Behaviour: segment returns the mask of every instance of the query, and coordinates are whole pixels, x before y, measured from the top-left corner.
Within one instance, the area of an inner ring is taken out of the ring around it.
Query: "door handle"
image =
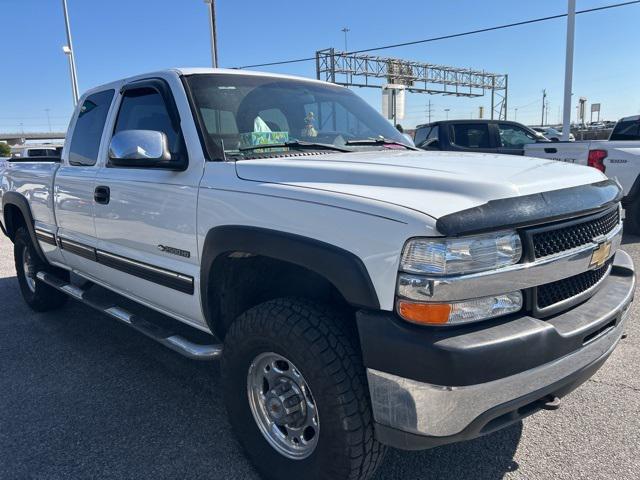
[[[557,153],[557,148],[544,148],[545,153],[548,153],[553,154]]]
[[[110,200],[110,188],[106,186],[97,186],[94,191],[94,202],[101,204],[108,204]]]

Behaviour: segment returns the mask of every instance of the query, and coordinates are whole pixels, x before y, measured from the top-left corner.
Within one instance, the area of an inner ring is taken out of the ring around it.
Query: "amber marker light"
[[[451,304],[429,304],[408,302],[402,300],[398,302],[398,312],[402,318],[413,323],[424,325],[443,325],[448,323],[451,310]]]

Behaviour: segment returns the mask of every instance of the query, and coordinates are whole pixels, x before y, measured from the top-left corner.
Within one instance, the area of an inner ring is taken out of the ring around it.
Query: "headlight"
[[[494,233],[457,238],[419,238],[408,241],[403,251],[400,267],[400,271],[428,275],[439,276],[463,274],[495,269],[517,263],[520,259],[522,254],[522,245],[519,235],[514,231],[502,231]]]
[[[418,303],[400,299],[397,303],[398,314],[404,319],[413,323],[424,325],[456,325],[494,318],[519,311],[523,305],[523,298],[520,291],[450,303]]]

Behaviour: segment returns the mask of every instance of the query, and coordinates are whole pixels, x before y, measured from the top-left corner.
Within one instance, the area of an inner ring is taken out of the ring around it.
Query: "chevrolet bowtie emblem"
[[[593,251],[590,263],[590,267],[601,267],[606,261],[609,258],[611,250],[611,241],[606,241],[599,244],[597,248]]]

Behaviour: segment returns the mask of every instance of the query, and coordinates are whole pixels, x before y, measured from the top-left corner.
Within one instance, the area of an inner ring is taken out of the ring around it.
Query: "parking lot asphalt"
[[[133,331],[73,301],[58,312],[42,314],[30,312],[20,295],[14,269],[11,243],[3,236],[0,240],[0,479],[258,479],[257,474],[246,460],[230,428],[222,402],[218,365],[187,360]],[[640,301],[632,307],[627,329],[627,336],[601,370],[578,390],[563,400],[562,408],[554,412],[543,411],[510,428],[479,439],[422,452],[390,451],[375,480],[388,479],[635,479],[640,478]],[[625,238],[624,247],[640,266],[640,238]]]

